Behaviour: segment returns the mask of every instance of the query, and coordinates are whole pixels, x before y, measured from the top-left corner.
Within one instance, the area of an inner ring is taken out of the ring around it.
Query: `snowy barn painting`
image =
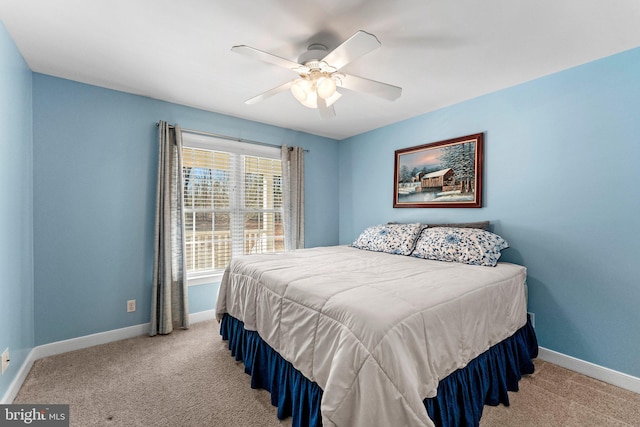
[[[463,207],[476,208],[481,207],[482,185],[483,134],[481,133],[399,150],[395,150],[395,166],[394,207]]]

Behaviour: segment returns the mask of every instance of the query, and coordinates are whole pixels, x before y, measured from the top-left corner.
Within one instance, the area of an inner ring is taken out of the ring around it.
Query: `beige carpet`
[[[193,325],[188,331],[177,331],[167,336],[139,337],[37,360],[14,403],[70,404],[71,425],[80,427],[91,426],[173,426],[251,427],[290,426],[290,420],[279,421],[266,391],[250,389],[248,375],[244,374],[243,366],[231,357],[225,343],[220,339],[217,322],[209,321]],[[538,360],[535,374],[522,379],[520,393],[510,393],[511,407],[485,407],[481,426],[640,426],[640,396]]]

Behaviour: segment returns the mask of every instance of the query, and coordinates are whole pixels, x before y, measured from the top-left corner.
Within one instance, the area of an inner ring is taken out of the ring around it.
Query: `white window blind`
[[[232,258],[237,255],[280,251],[284,251],[284,234],[282,192],[282,172],[279,148],[254,146],[250,144],[221,140],[216,138],[191,135],[184,133],[183,138],[183,167],[186,258],[188,278],[192,278],[220,274]]]

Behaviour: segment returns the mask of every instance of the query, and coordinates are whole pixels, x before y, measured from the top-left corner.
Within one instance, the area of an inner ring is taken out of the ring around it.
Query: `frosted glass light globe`
[[[300,78],[294,81],[291,87],[291,90],[294,96],[298,101],[302,103],[306,101],[308,97],[311,92],[311,86],[310,81]]]
[[[328,77],[321,77],[317,82],[317,92],[318,96],[324,99],[330,98],[336,91],[336,83],[332,78]]]

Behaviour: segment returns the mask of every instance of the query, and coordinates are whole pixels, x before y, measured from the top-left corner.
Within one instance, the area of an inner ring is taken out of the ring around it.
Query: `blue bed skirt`
[[[518,382],[523,374],[530,374],[534,372],[533,358],[537,357],[538,350],[537,339],[529,319],[527,324],[509,338],[495,345],[472,361],[464,368],[457,371],[440,381],[436,397],[424,400],[425,408],[436,426],[448,427],[467,426],[478,426],[484,405],[509,405],[507,391],[518,391]],[[277,407],[278,419],[292,416],[292,427],[322,427],[320,404],[323,391],[315,382],[310,381],[262,340],[256,331],[246,331],[242,322],[226,313],[222,319],[220,332],[236,360],[244,363],[246,373],[251,376],[251,387],[265,389],[271,393],[271,403]]]

